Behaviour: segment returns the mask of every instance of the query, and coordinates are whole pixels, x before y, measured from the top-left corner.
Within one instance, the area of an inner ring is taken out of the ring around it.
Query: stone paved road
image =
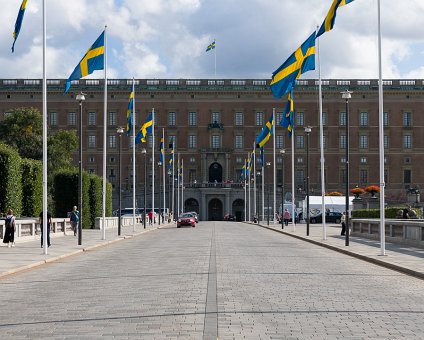
[[[164,228],[74,257],[69,258],[0,280],[2,307],[0,311],[0,339],[6,339],[213,339],[424,339],[424,281],[373,265],[315,245],[251,225],[227,222],[200,222],[197,228]]]

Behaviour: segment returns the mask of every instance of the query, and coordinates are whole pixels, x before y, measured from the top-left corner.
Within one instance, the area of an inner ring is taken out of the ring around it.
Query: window
[[[57,112],[50,112],[49,117],[49,125],[54,126],[58,125],[57,124]]]
[[[196,148],[197,146],[197,136],[195,135],[189,135],[188,138],[189,136],[188,143],[188,148]]]
[[[389,180],[389,174],[387,169],[385,169],[384,172],[384,180],[385,184],[388,184]]]
[[[284,148],[284,139],[282,135],[276,135],[276,148],[279,149]]]
[[[340,112],[339,118],[340,117],[339,125],[342,126],[346,126],[346,112]]]
[[[297,157],[297,163],[299,164],[303,164],[304,162],[304,161],[303,157]]]
[[[194,112],[189,112],[188,118],[189,120],[189,126],[196,126],[197,124],[197,116],[196,112],[192,111]]]
[[[69,112],[68,115],[68,125],[71,126],[76,126],[76,113],[74,112]]]
[[[389,147],[389,137],[388,135],[384,135],[384,149],[388,149]]]
[[[384,126],[388,126],[389,124],[389,116],[388,112],[383,112],[383,124]]]
[[[176,124],[176,112],[172,112],[172,111],[168,113],[168,125],[171,126],[175,126]]]
[[[367,184],[368,182],[368,171],[365,169],[361,169],[360,172],[360,183],[363,184]]]
[[[412,136],[410,135],[404,135],[403,138],[403,145],[404,149],[411,149],[412,147]]]
[[[196,170],[192,169],[190,169],[188,174],[189,178],[189,182],[192,183],[196,181]]]
[[[327,135],[323,134],[323,148],[326,149],[327,147]],[[320,144],[320,138],[319,140],[319,146]]]
[[[304,124],[304,112],[297,112],[296,115],[296,126],[303,126]]]
[[[134,139],[132,135],[131,134],[129,141],[129,148],[132,149],[134,145]],[[132,163],[132,156],[130,162]]]
[[[116,112],[109,112],[108,123],[109,126],[115,126],[116,124]]]
[[[256,112],[256,125],[258,126],[262,126],[263,124],[263,112]]]
[[[211,123],[220,123],[220,112],[212,112],[211,119]]]
[[[283,116],[283,112],[279,111],[277,111],[275,115],[275,122],[277,125],[275,126],[278,126],[281,121]]]
[[[346,135],[342,134],[341,136],[340,134],[340,143],[339,145],[340,149],[346,149],[346,144],[347,146],[346,141],[347,141],[346,139]]]
[[[368,126],[368,112],[361,112],[360,115],[360,126]]]
[[[296,148],[299,149],[303,149],[304,147],[304,136],[302,135],[297,135],[296,138]]]
[[[151,148],[152,148],[153,144],[153,137],[152,135],[148,135],[147,138],[148,147]]]
[[[403,180],[404,184],[411,184],[411,170],[409,169],[405,169],[403,172]]]
[[[240,163],[244,162],[243,161],[241,157],[237,157],[236,159],[236,163],[240,164]]]
[[[328,124],[328,116],[327,112],[323,112],[322,114],[322,118],[323,126],[327,126]]]
[[[95,163],[95,157],[94,156],[90,156],[88,160],[90,164],[91,163]]]
[[[368,147],[368,136],[366,135],[360,135],[360,149],[367,149]]]
[[[88,122],[89,126],[95,126],[96,124],[96,113],[94,112],[89,112],[88,117]]]
[[[296,170],[296,183],[297,187],[303,187],[304,183],[305,176],[304,175],[304,171],[303,169],[300,169]]]
[[[243,147],[243,136],[241,135],[236,135],[235,138],[235,148],[238,149],[242,149]]]
[[[169,135],[168,138],[168,144],[173,144],[175,149],[176,145],[176,136],[174,135]]]
[[[340,159],[340,163],[345,164],[346,162],[346,157],[341,157]]]
[[[88,138],[88,147],[91,148],[95,148],[96,146],[96,136],[94,135],[89,135]]]
[[[346,183],[346,178],[347,178],[346,174],[346,172],[347,174],[346,169],[341,169],[340,172],[340,182],[342,183]]]
[[[218,135],[212,135],[212,148],[220,148],[220,136]]]
[[[112,148],[116,148],[116,136],[114,135],[109,135],[109,146],[107,147]]]
[[[412,116],[411,112],[404,112],[403,115],[403,125],[404,127],[408,127],[412,126]]]
[[[363,164],[367,164],[367,158],[365,157],[361,157],[360,159],[360,163]]]
[[[190,160],[190,163],[194,164],[196,161],[195,157],[190,157],[189,162]]]
[[[243,112],[236,112],[235,115],[235,125],[238,126],[243,126]]]

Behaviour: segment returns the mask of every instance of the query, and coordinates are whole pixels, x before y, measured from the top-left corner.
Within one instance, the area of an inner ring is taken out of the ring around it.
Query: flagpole
[[[104,95],[104,114],[103,125],[104,123],[103,140],[104,145],[103,148],[103,193],[102,216],[102,223],[103,229],[102,240],[106,240],[106,180],[106,173],[107,173],[106,169],[107,147],[107,35],[106,33],[107,25],[105,25],[104,36]]]
[[[136,193],[135,182],[136,184],[135,176],[136,172],[135,155],[135,132],[136,128],[135,109],[135,81],[133,76],[132,88],[133,94],[133,105],[132,110],[133,108],[132,117],[132,123],[133,127],[132,132],[133,137],[132,144],[132,155],[133,161],[132,159],[133,167],[133,223],[133,232],[135,232],[135,226],[136,222],[135,218],[136,200]]]
[[[273,108],[273,120],[272,118],[273,124],[273,172],[273,179],[274,183],[273,196],[273,222],[274,226],[276,224],[276,220],[275,216],[276,212],[276,147],[275,128],[275,108]]]
[[[253,143],[253,150],[252,154],[254,155],[253,162],[253,167],[254,177],[253,175],[254,181],[254,189],[253,191],[254,195],[253,199],[254,205],[254,216],[258,217],[257,214],[258,214],[257,207],[257,200],[256,196],[257,190],[256,184],[257,186],[256,179],[256,157],[255,140]]]
[[[264,177],[265,173],[264,162],[262,162],[261,166],[262,174],[261,178],[262,182],[262,219],[266,218],[265,217],[265,213],[264,204],[265,204],[264,193],[265,182]],[[264,153],[263,157],[264,159],[265,155]],[[262,151],[265,153],[265,151],[265,150]]]
[[[174,139],[172,142],[172,208],[173,220],[175,220],[175,148]]]
[[[216,49],[216,39],[214,38],[215,45],[214,52],[214,76],[216,80],[216,64],[217,66],[216,59],[216,53],[217,55],[216,51],[217,47]]]
[[[180,172],[179,174],[180,168],[180,155],[178,152],[177,160],[178,158],[177,165],[177,218],[179,217],[180,211],[180,193],[179,189],[180,185]]]
[[[321,173],[322,202],[322,206],[321,210],[322,212],[322,216],[326,216],[325,215],[325,173],[324,142],[323,129],[323,113],[322,90],[321,68],[320,59],[320,39],[318,36],[317,49],[318,64],[319,86],[319,103],[320,135],[320,139]],[[324,218],[322,219],[323,233],[323,240],[327,240],[326,223],[326,219]],[[317,32],[319,28],[317,25]]]
[[[154,211],[155,205],[155,173],[155,158],[154,154],[155,146],[155,128],[154,130],[155,124],[155,117],[154,108],[152,108],[152,214],[153,218],[152,225],[156,224],[155,223],[155,209]]]
[[[292,220],[293,232],[295,232],[294,214],[295,208],[295,182],[294,163],[294,150],[295,142],[294,144],[295,134],[295,130],[293,126],[292,128],[291,144],[292,148]]]
[[[247,178],[247,182],[248,188],[247,187],[248,201],[248,220],[250,223],[251,219],[250,213],[251,211],[251,204],[250,199],[251,201],[250,188],[250,160],[251,162],[250,156],[250,152],[248,152],[248,165],[247,174],[248,174]]]
[[[183,161],[183,157],[181,160],[181,208],[183,214],[184,212],[184,172]]]
[[[42,7],[43,5],[43,24],[42,22],[43,28],[43,81],[42,85],[43,107],[43,147],[43,161],[42,159],[43,167],[43,226],[42,224],[43,232],[43,239],[44,253],[46,256],[48,252],[47,235],[47,195],[47,131],[47,81],[46,72],[47,74],[46,65],[46,7],[45,0],[43,0]]]
[[[244,220],[247,221],[247,214],[246,216],[247,210],[247,203],[246,186],[246,181],[247,173],[247,169],[245,169],[244,178],[244,211],[245,213]],[[245,167],[247,162],[247,161],[245,158],[244,163]]]
[[[379,144],[379,151],[380,183],[380,242],[381,250],[380,255],[383,256],[385,255],[385,191],[384,166],[384,138],[383,115],[384,115],[383,108],[383,92],[382,69],[381,40],[381,19],[380,0],[378,0],[378,48],[379,70],[379,135],[380,139]],[[349,232],[349,229],[346,230]]]
[[[163,128],[162,140],[163,154],[162,154],[163,160],[163,209],[162,213],[165,218],[166,199],[166,178],[165,163],[166,165],[165,158],[165,141],[164,132],[164,128]],[[162,152],[162,150],[161,149],[161,154]]]

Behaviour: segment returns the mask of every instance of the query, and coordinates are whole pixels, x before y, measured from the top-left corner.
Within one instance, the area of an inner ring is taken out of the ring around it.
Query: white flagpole
[[[378,0],[378,47],[379,69],[379,138],[380,136],[379,146],[380,186],[380,241],[381,251],[380,255],[385,256],[385,193],[384,168],[384,138],[383,115],[384,115],[383,108],[383,92],[382,69],[381,42],[381,19],[380,0]],[[346,230],[349,232],[349,229]]]
[[[320,132],[320,143],[321,165],[321,177],[322,199],[322,216],[325,216],[325,175],[325,168],[324,147],[323,124],[323,113],[322,90],[321,68],[320,59],[320,39],[318,38],[317,48],[318,56],[318,63],[319,85],[319,110]],[[326,222],[325,218],[322,219],[323,233],[323,240],[327,240],[326,226]],[[319,28],[317,26],[317,31]]]
[[[175,145],[173,140],[172,142],[172,183],[172,208],[173,219],[174,221],[177,216],[175,214]]]
[[[254,191],[253,189],[254,195],[253,199],[254,205],[254,210],[253,208],[254,214],[254,216],[258,217],[257,204],[257,197],[256,199],[257,194],[257,190],[256,175],[256,151],[255,146],[256,148],[255,141],[253,143],[253,153],[254,157],[253,161],[254,183]]]
[[[292,220],[293,232],[295,232],[294,214],[295,210],[295,182],[294,157],[294,150],[295,142],[294,144],[295,134],[295,130],[293,126],[292,128],[291,144],[292,146]]]
[[[43,0],[43,15],[43,56],[43,81],[42,85],[43,107],[43,133],[43,158],[42,162],[43,174],[43,226],[42,224],[43,232],[43,241],[44,253],[46,256],[48,252],[47,235],[47,194],[48,194],[47,189],[47,97],[46,56],[46,9],[45,0]]]
[[[214,50],[214,76],[216,80],[216,64],[217,66],[216,59],[216,48],[217,50],[216,43],[216,39],[214,38],[215,47]]]
[[[247,172],[248,176],[247,181],[248,189],[247,187],[248,201],[248,220],[250,223],[251,219],[251,215],[250,217],[251,209],[251,204],[250,185],[250,152],[248,152],[248,168],[249,170]]]
[[[154,130],[155,124],[155,117],[154,108],[152,108],[152,212],[153,220],[152,225],[156,224],[155,223],[155,209],[154,211],[155,205],[155,158],[154,154],[155,146],[155,128]]]
[[[180,213],[180,172],[180,154],[178,153],[177,171],[177,218],[179,217]]]
[[[103,199],[102,216],[103,222],[102,220],[103,232],[102,239],[105,240],[106,238],[106,184],[107,184],[106,180],[107,170],[106,172],[107,144],[107,36],[106,31],[107,27],[105,24],[105,29],[104,40],[105,44],[104,49],[104,104],[104,114],[103,125],[104,123],[103,140],[104,145],[103,148]]]
[[[165,218],[166,199],[166,173],[165,169],[166,165],[165,158],[166,160],[165,153],[165,144],[164,127],[163,130],[162,138],[163,144],[163,166],[163,209],[162,213]]]
[[[181,160],[181,207],[182,213],[186,212],[184,210],[184,172],[183,161],[183,157]]]
[[[273,108],[273,128],[272,126],[273,132],[273,180],[274,184],[273,193],[273,223],[275,226],[276,222],[276,217],[275,219],[276,211],[276,163],[276,147],[275,128],[275,108]]]
[[[247,169],[245,169],[244,178],[244,209],[245,213],[244,217],[244,221],[247,221],[247,198],[246,189],[246,185]],[[245,167],[247,162],[247,161],[245,158],[244,163]]]
[[[136,181],[135,177],[136,173],[135,154],[135,131],[136,127],[135,110],[135,81],[133,76],[133,88],[132,88],[134,96],[133,97],[133,101],[132,122],[133,127],[132,132],[132,142],[133,146],[132,144],[133,172],[133,222],[132,220],[133,226],[133,232],[135,232],[136,218],[135,220],[136,211],[135,213],[136,205],[136,190],[135,185]]]
[[[262,219],[266,218],[265,217],[265,211],[264,207],[265,201],[264,197],[265,189],[265,181],[264,179],[265,175],[265,171],[264,162],[263,162],[261,166],[262,166],[261,171],[262,169],[262,174],[261,178],[262,182]],[[263,157],[264,159],[265,162],[265,154],[264,155]],[[265,149],[264,151],[263,149],[264,154],[265,153]]]

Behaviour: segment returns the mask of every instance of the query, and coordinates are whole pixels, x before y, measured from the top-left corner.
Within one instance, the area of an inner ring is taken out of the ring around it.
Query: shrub
[[[335,191],[336,192],[332,192],[326,193],[326,196],[343,196],[343,194],[339,192]]]
[[[43,193],[42,182],[43,178],[42,169],[42,163],[43,162],[29,159],[22,159],[22,179],[21,177],[22,184],[22,215],[25,216],[37,217],[42,210],[43,206]]]

